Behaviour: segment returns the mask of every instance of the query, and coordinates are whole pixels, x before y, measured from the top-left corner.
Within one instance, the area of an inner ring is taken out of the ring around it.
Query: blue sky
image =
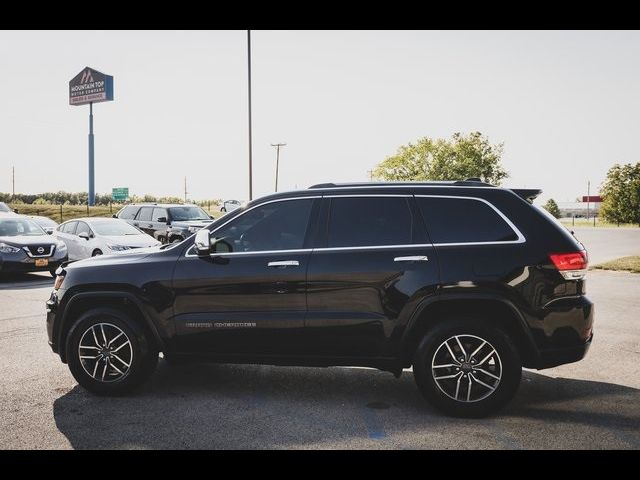
[[[254,197],[274,191],[275,152],[270,143],[287,142],[281,153],[279,190],[301,188],[324,181],[366,181],[369,170],[403,144],[424,136],[448,137],[455,132],[481,131],[494,142],[505,142],[503,164],[512,175],[504,185],[538,187],[561,202],[585,193],[588,179],[594,193],[612,163],[640,162],[638,135],[640,104],[640,32],[590,31],[253,31],[253,75]],[[86,65],[115,76],[115,101],[95,106],[96,156],[96,191],[106,193],[116,186],[128,186],[133,194],[182,195],[185,175],[191,198],[247,198],[247,122],[246,31],[11,32],[2,31],[0,41],[0,191],[11,191],[11,166],[16,165],[16,191],[27,193],[56,190],[87,191],[88,107],[69,107],[66,83]]]

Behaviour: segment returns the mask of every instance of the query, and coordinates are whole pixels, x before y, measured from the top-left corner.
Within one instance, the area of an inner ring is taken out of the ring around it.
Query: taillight
[[[558,253],[550,254],[550,258],[557,269],[565,279],[570,280],[583,279],[587,272],[588,262],[587,252],[584,250],[568,253]]]

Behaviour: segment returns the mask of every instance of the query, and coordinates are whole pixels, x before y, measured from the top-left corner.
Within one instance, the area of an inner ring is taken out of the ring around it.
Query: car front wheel
[[[133,319],[123,312],[106,308],[99,308],[88,312],[79,318],[72,328],[67,338],[66,348],[69,367],[77,382],[91,392],[102,395],[116,395],[125,393],[140,385],[152,374],[158,359],[158,352],[152,345],[144,331]]]
[[[423,395],[435,406],[449,415],[464,417],[481,417],[495,412],[513,398],[520,384],[522,368],[520,356],[514,343],[502,330],[491,325],[483,325],[480,319],[457,319],[441,323],[426,334],[420,343],[415,355],[413,369],[416,382]]]

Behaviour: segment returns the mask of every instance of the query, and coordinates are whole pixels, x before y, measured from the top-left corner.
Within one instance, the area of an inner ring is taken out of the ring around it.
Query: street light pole
[[[247,30],[248,74],[248,119],[249,153],[249,201],[253,200],[252,199],[252,118],[251,95],[251,37],[250,30]]]
[[[276,160],[275,183],[275,192],[279,191],[278,190],[278,182],[279,162],[279,154],[280,148],[286,146],[286,143],[278,143],[276,144],[271,144],[271,146],[276,147],[276,153],[277,151]]]

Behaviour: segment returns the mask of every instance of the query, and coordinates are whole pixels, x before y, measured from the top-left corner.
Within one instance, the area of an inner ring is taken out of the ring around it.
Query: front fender
[[[120,291],[92,291],[75,293],[65,302],[61,317],[55,330],[55,335],[58,351],[63,361],[66,362],[66,354],[65,350],[66,336],[70,329],[72,318],[72,314],[79,305],[86,302],[91,302],[92,306],[106,305],[129,308],[133,308],[139,313],[139,317],[143,320],[145,326],[152,335],[154,341],[159,350],[164,349],[165,342],[156,325],[150,317],[143,303],[132,293]]]

